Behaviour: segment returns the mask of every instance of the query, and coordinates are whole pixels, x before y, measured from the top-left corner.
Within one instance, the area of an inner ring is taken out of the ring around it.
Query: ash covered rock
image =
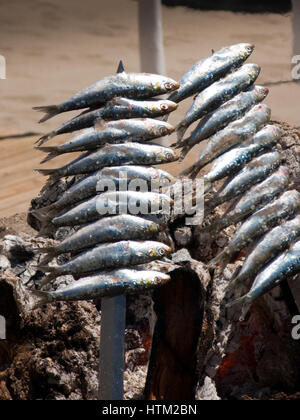
[[[79,399],[95,399],[97,394],[98,380],[97,381],[98,362],[97,353],[99,348],[100,316],[93,304],[87,302],[67,304],[61,303],[51,305],[28,313],[24,310],[25,306],[23,290],[19,283],[20,279],[14,276],[0,274],[0,313],[5,317],[7,325],[7,340],[0,340],[0,369],[1,373],[0,392],[0,399],[19,399],[23,400],[40,399],[74,400]]]
[[[34,198],[31,203],[31,207],[29,210],[27,220],[28,224],[42,235],[46,237],[54,238],[57,229],[54,225],[49,222],[43,223],[31,212],[34,210],[49,206],[58,200],[63,194],[67,190],[75,183],[75,181],[81,179],[78,177],[71,177],[65,178],[58,180],[54,180],[50,177],[43,188],[40,192],[37,197]]]
[[[0,271],[6,274],[11,274],[19,277],[19,278],[23,284],[33,285],[37,285],[38,280],[43,276],[43,273],[38,270],[37,267],[41,260],[41,254],[38,252],[39,248],[47,245],[48,241],[43,238],[34,238],[25,233],[21,233],[20,236],[14,235],[5,235],[0,242],[0,251],[1,257],[0,262]],[[1,261],[3,262],[4,266],[1,265]]]
[[[184,226],[185,227],[180,227],[175,230],[174,235],[175,241],[177,246],[180,247],[186,247],[191,243],[193,238],[192,234],[192,230],[190,227]]]

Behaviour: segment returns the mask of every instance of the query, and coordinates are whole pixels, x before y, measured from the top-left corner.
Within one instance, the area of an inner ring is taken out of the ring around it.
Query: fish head
[[[269,124],[265,126],[259,131],[269,138],[271,138],[277,141],[281,138],[282,133],[280,129],[275,125],[273,125]],[[268,113],[268,110],[267,111]]]
[[[174,111],[178,108],[178,104],[172,101],[168,100],[161,100],[159,104],[160,110],[166,112],[164,113],[169,113]]]
[[[154,74],[143,73],[138,75],[138,80],[141,87],[145,86],[149,86],[153,94],[153,96],[164,94],[172,92],[178,89],[180,85],[178,82],[168,77],[160,75]],[[149,80],[150,82],[150,87],[149,84]]]
[[[166,162],[173,162],[179,160],[180,156],[180,152],[169,148],[164,148],[162,151],[162,153],[163,157]]]
[[[161,272],[148,271],[146,274],[146,283],[150,285],[158,285],[166,282],[170,280],[170,276],[168,274],[160,273]]]
[[[263,101],[267,96],[269,93],[269,89],[267,87],[259,86],[255,86],[255,92],[259,101]]]
[[[252,140],[252,144],[255,144],[269,146],[273,145],[278,142],[281,136],[281,132],[277,126],[273,125],[266,125],[254,136]]]
[[[169,79],[163,83],[163,87],[165,91],[165,93],[174,92],[172,91],[178,90],[180,86],[179,82],[176,81],[171,79]]]
[[[278,140],[280,139],[282,135],[282,131],[281,130],[278,126],[272,125],[271,128],[272,126],[272,131],[275,138]]]
[[[242,54],[248,57],[251,55],[255,48],[255,46],[254,44],[246,43],[241,43],[240,42],[239,47],[241,51],[241,55]]]
[[[170,124],[166,122],[158,120],[153,120],[149,121],[149,129],[151,129],[152,133],[155,137],[161,137],[166,136],[172,134],[175,130],[175,128]]]
[[[247,64],[243,64],[245,65],[241,68],[247,69],[247,70],[252,81],[253,82],[256,80],[260,73],[261,69],[262,68],[258,65],[253,63],[249,63]]]
[[[154,280],[155,283],[158,284],[159,284],[163,282],[164,283],[168,281],[170,281],[171,278],[170,275],[162,273],[156,273]]]
[[[300,194],[297,190],[293,190],[292,192],[291,190],[291,196],[294,201],[295,199],[295,201],[297,204],[298,209],[300,206]]]
[[[291,190],[284,192],[277,201],[283,205],[290,207],[291,211],[295,211],[295,208],[299,208],[300,206],[300,193],[296,190]]]
[[[158,242],[157,243],[153,242],[151,247],[148,250],[148,254],[151,258],[152,257],[162,258],[172,253],[172,248],[169,246],[162,243]]]
[[[284,166],[280,166],[279,170],[278,168],[277,174],[281,175],[282,176],[283,176],[288,179],[289,177],[289,172],[288,168]]]
[[[265,104],[260,104],[258,105],[257,105],[251,109],[255,112],[263,112],[268,118],[269,120],[271,116],[271,108]]]

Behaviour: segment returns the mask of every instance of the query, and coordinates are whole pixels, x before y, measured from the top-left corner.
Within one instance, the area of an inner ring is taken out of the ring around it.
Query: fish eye
[[[159,255],[161,256],[165,255],[165,251],[164,248],[160,248],[158,251]]]
[[[168,82],[164,84],[165,89],[167,90],[171,90],[173,86],[172,85],[172,84]]]
[[[164,136],[168,134],[168,131],[166,127],[160,127],[159,131],[162,136]]]
[[[169,152],[167,153],[166,154],[166,158],[170,160],[173,159],[173,154]]]
[[[167,104],[165,103],[163,103],[160,105],[160,109],[163,110],[168,110],[169,108]]]

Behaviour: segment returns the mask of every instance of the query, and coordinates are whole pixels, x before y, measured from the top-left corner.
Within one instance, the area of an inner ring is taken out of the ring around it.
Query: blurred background
[[[123,59],[127,72],[140,71],[138,23],[138,0],[12,0],[8,1],[2,0],[0,4],[0,54],[7,58],[6,80],[0,80],[0,136],[29,133],[44,133],[50,131],[74,114],[70,113],[57,117],[42,125],[37,124],[41,115],[32,110],[33,106],[53,104],[61,102],[80,89],[116,71],[119,60]],[[250,42],[256,45],[255,52],[248,61],[258,63],[263,68],[257,84],[270,84],[271,91],[266,103],[271,106],[274,120],[283,120],[295,126],[300,126],[298,99],[300,91],[300,84],[291,81],[291,60],[293,53],[292,5],[290,1],[250,1],[163,0],[162,15],[166,73],[177,81],[197,61],[210,55],[212,50],[217,50],[224,46],[241,42]],[[27,210],[31,200],[38,192],[46,179],[32,171],[40,166],[41,154],[33,149],[36,136],[0,140],[0,216],[7,216]],[[172,165],[170,171],[178,173],[196,159],[199,150],[194,149],[181,165]],[[191,102],[185,101],[178,112],[170,118],[170,122],[178,122]],[[71,160],[69,155],[50,162],[47,167],[59,166],[65,161]],[[61,136],[52,140],[51,144],[64,141],[66,137]]]

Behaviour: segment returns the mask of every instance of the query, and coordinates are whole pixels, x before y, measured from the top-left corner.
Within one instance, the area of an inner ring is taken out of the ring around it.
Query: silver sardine
[[[238,284],[250,281],[256,277],[256,276],[266,264],[280,253],[288,248],[300,235],[300,215],[275,228],[265,235],[258,244],[256,244],[254,248],[246,260],[239,274],[230,282],[229,288],[231,289],[237,286]]]
[[[233,256],[247,246],[252,241],[259,238],[272,228],[279,222],[291,216],[297,212],[300,206],[300,194],[295,190],[285,192],[280,198],[279,198],[272,203],[267,205],[262,209],[256,212],[247,220],[243,224],[238,230],[228,245],[215,259],[211,261],[209,265],[214,266],[220,264],[224,267],[231,260]]]
[[[105,120],[116,120],[130,118],[156,118],[173,112],[179,106],[175,103],[167,100],[155,100],[141,101],[125,98],[115,98],[108,103],[105,107],[80,114],[80,115],[66,122],[55,130],[45,135],[38,140],[40,146],[57,135],[68,133],[95,126],[96,121],[100,119]]]
[[[186,131],[190,125],[204,116],[216,110],[220,106],[232,98],[237,94],[246,89],[256,80],[260,72],[260,67],[255,64],[246,64],[235,72],[228,75],[224,78],[207,88],[198,95],[182,121],[176,126],[178,141],[181,141]]]
[[[213,232],[217,232],[243,220],[255,211],[257,211],[282,193],[288,188],[289,182],[289,176],[288,169],[282,166],[275,172],[262,182],[254,186],[235,204],[234,208],[229,211],[221,219],[214,220],[212,224],[204,229],[212,234]]]
[[[160,186],[167,185],[174,182],[175,178],[165,171],[157,168],[141,166],[118,166],[116,167],[104,168],[85,177],[76,183],[63,194],[61,198],[49,206],[36,210],[35,213],[50,213],[55,212],[66,207],[77,203],[93,196],[100,192],[97,187],[106,182],[109,186],[113,183],[117,189],[125,185],[125,180],[127,180],[127,186],[134,180],[145,181],[151,187],[151,191],[158,190]]]
[[[123,72],[112,76],[107,77],[80,91],[66,101],[56,105],[34,107],[33,109],[46,114],[39,122],[43,122],[63,112],[86,108],[101,106],[115,97],[124,97],[136,99],[144,99],[163,94],[169,93],[179,88],[179,83],[167,77],[159,75],[143,73],[129,73]]]
[[[57,255],[70,252],[75,253],[102,243],[109,242],[116,242],[124,240],[141,240],[154,239],[165,227],[152,221],[146,220],[140,217],[125,214],[112,217],[109,217],[101,219],[96,222],[83,227],[72,235],[56,245],[39,249],[40,252],[49,254],[48,255],[51,259]]]
[[[209,86],[222,77],[231,70],[240,66],[250,56],[254,49],[253,45],[245,43],[242,43],[223,48],[213,54],[213,55],[198,62],[184,75],[180,81],[180,87],[176,92],[172,93],[169,99],[177,103],[201,91]]]
[[[51,222],[57,226],[75,226],[95,221],[101,218],[119,214],[129,214],[146,216],[152,214],[158,215],[161,214],[170,214],[170,210],[173,204],[173,200],[168,195],[159,193],[132,191],[125,192],[107,192],[92,198],[82,203],[60,216],[54,218]]]
[[[178,160],[179,156],[173,149],[156,145],[149,145],[134,143],[125,143],[127,144],[107,145],[93,153],[89,154],[85,154],[76,159],[72,162],[58,169],[41,169],[36,171],[46,176],[50,175],[55,178],[65,177],[73,175],[87,174],[101,169],[105,167],[124,165],[155,165],[172,162]]]
[[[195,178],[200,170],[209,163],[229,150],[233,147],[244,142],[254,135],[258,130],[270,120],[271,114],[271,110],[268,106],[261,104],[253,107],[250,111],[246,113],[244,117],[233,122],[210,138],[207,145],[201,153],[196,163],[186,170],[182,172],[183,176],[188,175]]]
[[[100,245],[92,249],[83,252],[65,264],[58,266],[39,266],[39,269],[50,274],[41,282],[41,286],[45,285],[52,279],[65,274],[70,274],[77,275],[94,272],[105,269],[110,269],[122,267],[129,267],[141,264],[145,264],[155,260],[160,259],[172,253],[172,249],[168,246],[162,243],[153,241],[121,241],[116,243],[108,243]]]
[[[253,285],[248,293],[242,297],[227,305],[229,307],[239,304],[242,304],[242,314],[239,320],[243,322],[252,304],[259,298],[270,291],[277,286],[283,281],[294,276],[300,272],[300,241],[297,241],[290,250],[282,254],[272,262],[257,276]]]
[[[62,145],[46,147],[37,147],[38,150],[50,154],[40,163],[44,163],[64,153],[70,153],[88,150],[93,150],[101,147],[107,144],[129,142],[145,142],[157,138],[171,134],[174,130],[172,126],[166,122],[148,118],[142,119],[135,119],[119,120],[106,123],[103,120],[101,127],[91,128],[85,130]]]
[[[211,200],[206,203],[206,205],[210,210],[240,195],[248,190],[253,185],[267,178],[272,172],[279,167],[282,159],[280,154],[276,151],[274,152],[267,153],[254,159],[249,163],[238,173],[231,179],[226,184]]]
[[[239,170],[252,159],[265,149],[272,148],[277,143],[281,136],[281,131],[277,126],[271,125],[267,125],[254,135],[249,145],[242,145],[227,152],[216,160],[211,169],[203,178],[206,185],[206,189],[208,189],[211,183],[232,175]]]
[[[188,138],[183,140],[176,145],[177,148],[183,147],[181,154],[181,161],[185,157],[188,152],[197,144],[210,137],[225,127],[231,122],[241,117],[253,106],[263,101],[268,94],[269,90],[267,88],[259,86],[251,86],[248,90],[237,95],[233,98],[219,107],[216,111],[202,118],[196,128]]]
[[[52,302],[61,301],[91,300],[95,298],[111,297],[123,294],[137,293],[160,286],[171,280],[169,275],[154,271],[137,270],[124,268],[117,270],[101,272],[81,279],[63,288],[49,292],[30,290],[31,298],[26,308],[30,310]]]

